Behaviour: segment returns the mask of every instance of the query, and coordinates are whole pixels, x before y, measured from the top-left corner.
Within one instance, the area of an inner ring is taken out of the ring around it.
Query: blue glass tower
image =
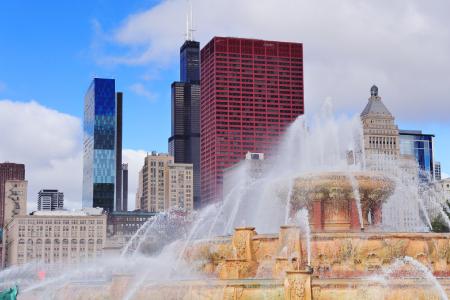
[[[424,134],[419,130],[399,130],[400,140],[400,155],[414,156],[419,167],[419,176],[422,180],[426,181],[434,179],[434,168],[433,145],[433,141],[434,135],[430,134]]]
[[[85,96],[84,117],[84,146],[83,169],[83,192],[82,207],[101,207],[108,211],[113,211],[114,209],[116,174],[116,164],[117,114],[115,86],[115,80],[95,78],[92,82]]]

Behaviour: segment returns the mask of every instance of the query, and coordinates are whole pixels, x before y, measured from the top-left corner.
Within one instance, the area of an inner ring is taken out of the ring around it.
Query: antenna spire
[[[191,41],[193,41],[193,30],[194,32],[193,25],[192,8],[192,4],[190,0],[188,0],[189,10],[187,15],[186,24],[186,40]]]

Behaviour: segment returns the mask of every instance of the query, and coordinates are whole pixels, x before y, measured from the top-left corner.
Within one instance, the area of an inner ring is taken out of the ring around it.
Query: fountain
[[[439,194],[432,191],[419,193],[418,183],[403,174],[401,169],[393,161],[395,172],[376,172],[365,168],[365,163],[357,160],[361,147],[361,124],[359,118],[335,118],[327,107],[309,128],[302,116],[289,129],[277,153],[272,159],[261,178],[242,180],[242,171],[222,203],[209,206],[191,216],[170,213],[162,215],[143,225],[119,256],[108,257],[69,269],[65,266],[20,266],[0,273],[0,290],[17,282],[21,288],[21,299],[264,299],[446,299],[450,293],[450,234],[429,232],[429,216],[444,214]],[[47,279],[40,281],[31,275],[33,270],[43,268],[47,271]],[[348,163],[349,148],[353,154],[352,164]],[[243,220],[253,226],[242,226]]]

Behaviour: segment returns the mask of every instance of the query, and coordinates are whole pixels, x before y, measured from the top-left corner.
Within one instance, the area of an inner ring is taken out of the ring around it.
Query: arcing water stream
[[[255,179],[245,168],[250,167],[251,161],[244,161],[243,166],[230,175],[234,183],[231,190],[225,191],[222,203],[210,205],[190,215],[186,215],[177,211],[160,214],[143,225],[130,240],[120,255],[106,256],[91,262],[84,262],[77,266],[46,265],[35,263],[14,267],[0,272],[0,290],[17,283],[21,287],[23,294],[44,288],[47,296],[52,295],[60,288],[69,282],[92,280],[109,280],[113,274],[122,273],[130,274],[136,278],[126,298],[131,299],[145,281],[159,282],[171,279],[194,278],[201,276],[183,262],[182,257],[187,248],[194,241],[232,233],[233,228],[242,224],[242,220],[255,227],[258,232],[267,233],[276,233],[281,225],[285,224],[289,221],[291,209],[290,201],[293,191],[294,179],[301,176],[306,177],[322,172],[339,172],[349,175],[352,171],[365,169],[364,156],[362,148],[362,131],[359,115],[352,118],[342,117],[336,118],[331,112],[331,108],[328,102],[320,115],[316,116],[308,127],[304,117],[299,117],[288,129],[274,156],[264,162],[264,171],[261,177]],[[386,174],[396,182],[395,190],[384,205],[382,230],[395,232],[428,231],[431,227],[431,219],[437,215],[446,216],[443,210],[444,204],[439,192],[432,192],[432,187],[428,187],[429,192],[419,191],[417,179],[406,176],[399,171]],[[293,216],[295,221],[302,230],[307,247],[307,262],[311,265],[311,235],[309,224],[308,209],[302,208]],[[359,189],[352,176],[348,175],[358,207],[358,215],[361,226],[363,225]],[[352,165],[348,164],[348,152],[359,158]],[[45,280],[39,280],[35,274],[39,271],[47,274]],[[405,257],[404,261],[414,265],[420,269],[420,264]],[[432,280],[431,275],[423,271],[420,275]],[[446,219],[450,226],[450,220]]]

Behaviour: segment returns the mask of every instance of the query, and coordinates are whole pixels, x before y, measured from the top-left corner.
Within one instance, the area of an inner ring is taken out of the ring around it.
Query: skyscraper
[[[122,167],[122,122],[123,100],[123,92],[117,92],[116,95],[116,139],[116,188],[115,199],[116,197],[115,206],[115,210],[120,211],[124,210],[123,207],[123,194],[122,192],[123,188],[122,183],[123,185],[123,180],[122,176],[123,172]]]
[[[171,113],[171,136],[169,139],[169,154],[174,157],[175,163],[189,163],[193,164],[194,172],[194,204],[197,208],[200,203],[200,84],[200,61],[199,57],[200,47],[199,42],[189,40],[189,36],[180,49],[180,82],[172,82]]]
[[[138,185],[136,194],[135,199],[135,210],[140,210],[142,209],[143,195],[143,180],[144,180],[143,176],[144,168],[141,168],[138,175]]]
[[[38,192],[38,200],[37,209],[38,211],[45,210],[62,210],[64,205],[64,194],[54,189],[44,189]]]
[[[128,165],[127,163],[123,163],[121,167],[121,180],[122,178],[121,185],[121,196],[122,194],[121,203],[121,210],[123,211],[127,211],[128,209]]]
[[[122,138],[121,134],[122,130],[122,93],[115,94],[115,79],[106,79],[94,78],[85,96],[84,117],[84,146],[83,169],[83,195],[82,204],[84,208],[91,207],[101,207],[108,211],[114,211],[116,203],[115,194],[121,195],[116,190],[118,172],[121,172],[121,168],[117,168],[121,163]]]
[[[200,80],[200,46],[199,42],[187,39],[183,44],[180,49],[180,81],[193,84],[198,84]]]
[[[201,51],[201,156],[201,198],[202,204],[218,199],[222,195],[223,171],[242,159],[247,152],[263,153],[270,157],[272,148],[289,124],[304,113],[303,64],[303,49],[301,43],[294,43],[235,38],[214,37]]]

